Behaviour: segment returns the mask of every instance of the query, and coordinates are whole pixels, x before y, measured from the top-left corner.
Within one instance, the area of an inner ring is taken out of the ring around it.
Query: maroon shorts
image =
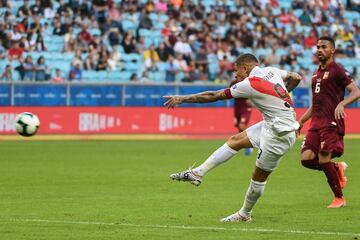
[[[250,119],[251,115],[251,110],[249,111],[245,111],[239,112],[235,114],[235,125],[238,126],[239,124],[243,124],[247,125]]]
[[[331,153],[333,157],[339,157],[343,154],[344,150],[343,135],[340,135],[336,127],[331,127],[315,130],[309,130],[305,138],[304,139],[301,151],[302,152],[309,149],[312,150],[315,154],[324,153]]]

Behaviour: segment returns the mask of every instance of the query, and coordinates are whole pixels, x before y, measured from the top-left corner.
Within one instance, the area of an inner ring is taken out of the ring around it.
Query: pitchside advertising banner
[[[236,132],[234,127],[233,112],[233,108],[178,108],[174,109],[158,108],[134,107],[0,107],[0,134],[11,134],[15,133],[15,128],[14,124],[15,118],[18,113],[27,111],[37,114],[41,122],[39,134],[81,134],[130,133],[158,133],[165,134],[169,133],[182,134],[232,134]],[[357,120],[360,118],[360,109],[347,109],[346,128],[346,133],[360,133],[360,125]],[[254,124],[262,119],[260,113],[256,110],[254,110],[250,121],[250,125]],[[298,117],[306,110],[304,109],[297,109]],[[306,131],[307,125],[303,130]]]

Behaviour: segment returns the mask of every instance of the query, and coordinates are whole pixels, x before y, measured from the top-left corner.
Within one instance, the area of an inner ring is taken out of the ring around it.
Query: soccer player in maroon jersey
[[[235,98],[234,101],[234,123],[236,128],[237,128],[239,133],[243,132],[246,128],[251,116],[252,106],[250,102],[245,98]],[[250,155],[252,149],[250,148],[246,148],[245,151],[245,155]],[[230,88],[234,85],[239,81],[235,80],[230,83]]]
[[[339,157],[343,154],[344,148],[343,137],[345,133],[344,118],[346,116],[344,107],[360,98],[360,92],[358,88],[347,72],[343,68],[334,61],[335,43],[333,39],[326,36],[318,38],[317,47],[317,56],[320,62],[320,66],[316,70],[312,78],[312,104],[308,110],[303,114],[299,121],[301,127],[308,120],[312,118],[309,130],[305,137],[301,151],[301,162],[304,167],[311,169],[319,170],[324,172],[327,178],[328,183],[334,194],[335,198],[327,208],[339,208],[345,206],[346,202],[341,190],[346,186],[347,179],[344,174],[348,164],[341,162],[336,163],[330,160],[334,157]],[[345,88],[350,92],[349,96],[344,100]]]

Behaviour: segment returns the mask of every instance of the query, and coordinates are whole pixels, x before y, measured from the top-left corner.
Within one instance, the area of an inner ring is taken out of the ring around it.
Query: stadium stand
[[[24,81],[24,58],[31,56],[34,64],[32,77],[25,73],[26,79],[36,81],[37,61],[42,55],[45,59],[46,80],[50,80],[55,74],[55,69],[60,69],[65,79],[69,81],[71,77],[70,71],[77,63],[82,72],[81,81],[96,81],[127,82],[135,72],[140,80],[145,74],[149,81],[160,82],[215,82],[220,72],[220,65],[224,58],[233,61],[240,53],[251,52],[257,55],[265,66],[271,64],[285,69],[298,71],[307,78],[302,87],[308,87],[310,77],[317,63],[313,54],[317,36],[326,34],[335,37],[338,48],[337,59],[358,81],[360,69],[360,7],[358,1],[344,0],[340,1],[260,0],[256,1],[242,0],[196,0],[192,1],[156,0],[120,0],[94,1],[62,0],[58,1],[42,0],[7,1],[1,0],[0,5],[0,71],[2,80]],[[151,68],[145,67],[144,54],[153,45],[160,59],[154,59],[154,54],[150,54]],[[206,57],[200,65],[195,59],[200,49],[205,49]],[[220,74],[225,74],[227,79],[231,79],[231,68]],[[165,50],[159,48],[160,43],[165,44]],[[9,77],[9,65],[13,76]]]

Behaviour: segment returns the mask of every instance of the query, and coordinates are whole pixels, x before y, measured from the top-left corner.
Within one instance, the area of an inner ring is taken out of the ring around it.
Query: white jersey
[[[265,126],[270,128],[279,136],[298,129],[299,125],[296,121],[296,116],[292,101],[288,94],[283,80],[287,76],[287,71],[272,67],[264,67],[266,68],[255,67],[251,72],[248,77],[234,85],[229,89],[233,98],[248,98],[253,103],[255,107],[259,109],[263,116],[265,124]]]

